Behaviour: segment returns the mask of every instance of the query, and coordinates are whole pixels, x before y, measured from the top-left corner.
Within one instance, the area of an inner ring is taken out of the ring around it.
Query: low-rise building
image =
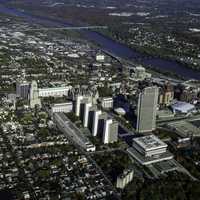
[[[103,97],[105,98],[101,98],[100,100],[102,108],[107,109],[113,108],[113,98],[111,97]]]
[[[117,181],[116,186],[117,188],[124,189],[126,185],[127,185],[133,180],[133,176],[134,174],[133,170],[129,169],[125,170],[124,170],[122,174],[117,177]]]
[[[174,102],[171,106],[172,109],[175,114],[189,114],[195,111],[196,110],[194,105],[192,105],[192,104],[180,101],[175,101],[177,102]]]
[[[68,86],[64,87],[60,87],[44,88],[39,88],[39,97],[57,97],[68,96],[68,93],[71,88],[71,86]]]
[[[100,62],[104,62],[105,59],[105,55],[98,53],[97,53],[96,57],[96,61]]]
[[[143,80],[147,78],[151,78],[151,74],[146,72],[146,69],[145,68],[141,66],[137,66],[134,70],[135,74],[134,72],[133,77],[135,80]]]
[[[147,135],[149,136],[145,136],[136,138],[133,139],[133,143],[132,147],[128,149],[128,151],[140,164],[145,165],[146,165],[167,160],[173,159],[173,155],[169,152],[167,150],[167,144],[163,142],[158,138],[154,135]]]
[[[51,111],[52,115],[53,113],[62,112],[67,113],[72,112],[73,108],[73,103],[71,102],[67,102],[63,103],[53,104],[51,107]]]

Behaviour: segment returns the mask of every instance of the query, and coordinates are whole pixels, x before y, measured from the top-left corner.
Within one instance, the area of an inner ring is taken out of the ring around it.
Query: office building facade
[[[137,124],[136,129],[138,133],[141,133],[150,132],[156,129],[156,116],[158,97],[158,91],[159,93],[158,87],[148,87],[144,89],[139,95],[137,110]]]

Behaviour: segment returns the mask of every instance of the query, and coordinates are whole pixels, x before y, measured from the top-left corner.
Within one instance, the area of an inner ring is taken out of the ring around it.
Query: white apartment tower
[[[84,127],[88,127],[88,125],[89,113],[91,106],[92,108],[92,103],[85,103],[84,108],[84,114],[83,123]]]
[[[94,112],[94,116],[92,130],[92,134],[93,136],[97,136],[98,129],[98,125],[99,117],[102,113],[102,111],[100,110],[98,110]]]
[[[107,119],[105,122],[104,126],[103,137],[103,142],[104,144],[108,144],[109,142],[110,128],[111,125],[113,121],[111,120],[113,119]]]
[[[115,120],[111,119],[106,119],[104,122],[103,138],[102,139],[104,144],[113,143],[118,141],[118,124]]]
[[[75,114],[78,118],[80,115],[80,109],[81,101],[82,101],[84,97],[82,96],[77,96],[75,106]]]

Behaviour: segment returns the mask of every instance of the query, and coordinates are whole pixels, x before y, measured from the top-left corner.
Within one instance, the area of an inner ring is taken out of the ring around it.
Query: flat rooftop
[[[169,127],[176,131],[179,136],[182,137],[187,137],[192,134],[194,136],[200,136],[200,132],[199,121],[195,120],[197,121],[191,121],[191,122],[184,120],[180,120],[182,121],[173,122],[169,123],[168,126]]]
[[[63,121],[67,122],[66,125],[67,126],[69,127],[72,132],[78,136],[81,140],[83,142],[86,144],[86,143],[90,143],[89,139],[76,127],[64,113],[55,113],[58,115],[62,118]]]
[[[178,101],[173,104],[171,106],[173,110],[177,110],[182,112],[185,113],[189,112],[194,109],[195,109],[195,106],[189,103],[180,101]]]
[[[72,103],[70,100],[69,102],[59,103],[52,104],[53,107],[57,107],[71,105]]]
[[[169,159],[171,160],[166,160],[159,162],[153,163],[149,165],[147,165],[148,168],[154,176],[155,178],[159,178],[160,176],[161,175],[168,172],[173,171],[177,171],[181,168],[180,167],[174,159]]]
[[[163,142],[157,137],[154,135],[147,135],[149,136],[145,136],[136,138],[133,139],[134,142],[146,151],[154,150],[156,149],[163,148],[167,148],[167,144]]]
[[[39,88],[39,91],[48,91],[46,90],[51,91],[56,91],[65,90],[69,90],[70,86],[63,86],[59,87],[53,87],[43,88]]]
[[[132,147],[128,148],[127,150],[131,156],[141,164],[143,165],[147,165],[159,162],[173,159],[173,155],[168,151],[166,151],[166,152],[155,156],[147,157],[146,157],[142,154]]]

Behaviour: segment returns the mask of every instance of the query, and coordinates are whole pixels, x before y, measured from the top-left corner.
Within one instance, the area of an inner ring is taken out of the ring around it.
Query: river
[[[141,64],[143,64],[159,70],[162,71],[168,71],[179,75],[188,79],[195,79],[200,80],[200,72],[197,71],[192,69],[188,68],[182,64],[172,61],[159,58],[150,57],[138,52],[133,49],[128,48],[126,45],[118,43],[119,42],[114,41],[111,39],[96,32],[89,30],[81,30],[81,31],[86,38],[90,41],[92,41],[99,45],[105,50],[119,57],[130,60],[130,61],[139,60]],[[6,0],[0,0],[0,13],[9,14],[7,15],[17,16],[22,18],[31,23],[36,23],[41,24],[45,26],[56,27],[66,27],[73,26],[73,25],[63,20],[51,19],[47,17],[43,17],[34,15],[28,12],[24,11],[14,8],[9,8],[4,5],[4,3],[8,1]]]

